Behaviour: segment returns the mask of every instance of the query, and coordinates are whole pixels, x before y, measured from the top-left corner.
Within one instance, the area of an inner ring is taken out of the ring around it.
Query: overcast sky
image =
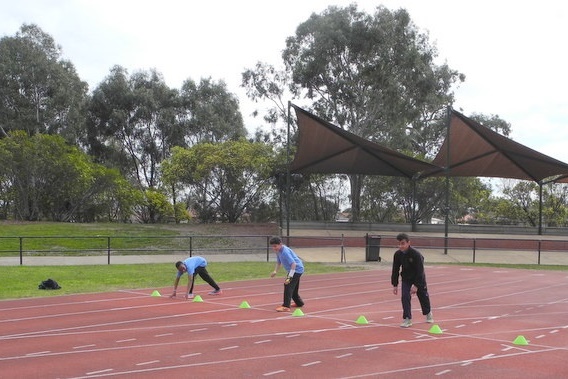
[[[238,96],[248,129],[252,131],[262,123],[246,116],[253,109],[240,87],[241,73],[261,61],[280,67],[285,38],[294,34],[296,27],[313,13],[320,13],[330,5],[345,6],[355,1],[331,0],[289,0],[283,3],[264,0],[219,1],[167,0],[0,0],[0,37],[14,35],[23,23],[35,23],[63,48],[63,56],[74,64],[80,77],[93,89],[107,76],[112,65],[121,65],[131,72],[156,68],[171,88],[180,88],[183,81],[189,78],[197,81],[205,77],[226,81],[229,91]],[[456,92],[455,108],[467,115],[478,113],[497,115],[512,125],[512,138],[518,142],[568,163],[568,65],[565,49],[568,32],[568,2],[552,0],[510,2],[481,0],[468,2],[443,0],[393,0],[375,1],[361,0],[356,2],[360,9],[371,13],[379,3],[390,9],[406,8],[416,25],[430,35],[430,41],[437,46],[440,62],[446,61],[450,67],[465,74],[467,80]]]

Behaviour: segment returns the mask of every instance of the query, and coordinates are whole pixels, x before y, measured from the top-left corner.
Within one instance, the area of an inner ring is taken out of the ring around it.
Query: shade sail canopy
[[[302,173],[318,173],[331,174],[335,173],[379,175],[388,176],[399,176],[411,178],[422,172],[430,172],[441,169],[429,163],[419,160],[369,141],[334,125],[292,104],[297,116],[299,135],[297,150],[290,168],[291,172]]]
[[[432,163],[438,166],[449,168],[448,176],[453,177],[496,177],[538,181],[557,175],[568,174],[568,164],[543,154],[503,136],[456,111],[451,110],[448,135],[439,152]],[[439,176],[446,175],[446,173],[435,170],[423,176]]]

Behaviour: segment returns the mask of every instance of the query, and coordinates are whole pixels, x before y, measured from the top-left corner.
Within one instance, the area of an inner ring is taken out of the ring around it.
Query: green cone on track
[[[356,321],[357,324],[367,324],[369,323],[365,316],[361,315],[361,317],[360,315]]]
[[[517,336],[513,342],[513,344],[518,345],[528,345],[528,342],[524,336],[520,335],[518,336]]]
[[[434,334],[441,334],[443,333],[440,327],[436,324],[437,325],[434,325],[430,328],[429,333]]]

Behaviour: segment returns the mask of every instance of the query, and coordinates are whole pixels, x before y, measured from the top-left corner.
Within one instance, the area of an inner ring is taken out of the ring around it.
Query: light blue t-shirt
[[[281,250],[277,254],[277,262],[282,264],[286,271],[290,271],[292,263],[296,262],[295,272],[301,274],[304,272],[304,268],[303,263],[300,258],[296,255],[292,249],[283,244]]]
[[[188,275],[192,275],[194,274],[197,267],[205,267],[207,266],[207,262],[204,258],[199,256],[194,256],[196,257],[190,257],[183,261],[183,264],[186,266]],[[183,273],[178,270],[177,274],[178,279]]]

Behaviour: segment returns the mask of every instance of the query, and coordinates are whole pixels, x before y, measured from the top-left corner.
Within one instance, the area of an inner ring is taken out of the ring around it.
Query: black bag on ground
[[[57,282],[55,280],[51,279],[46,279],[48,280],[43,281],[38,285],[38,289],[45,289],[50,290],[55,289],[59,289],[61,288]]]

